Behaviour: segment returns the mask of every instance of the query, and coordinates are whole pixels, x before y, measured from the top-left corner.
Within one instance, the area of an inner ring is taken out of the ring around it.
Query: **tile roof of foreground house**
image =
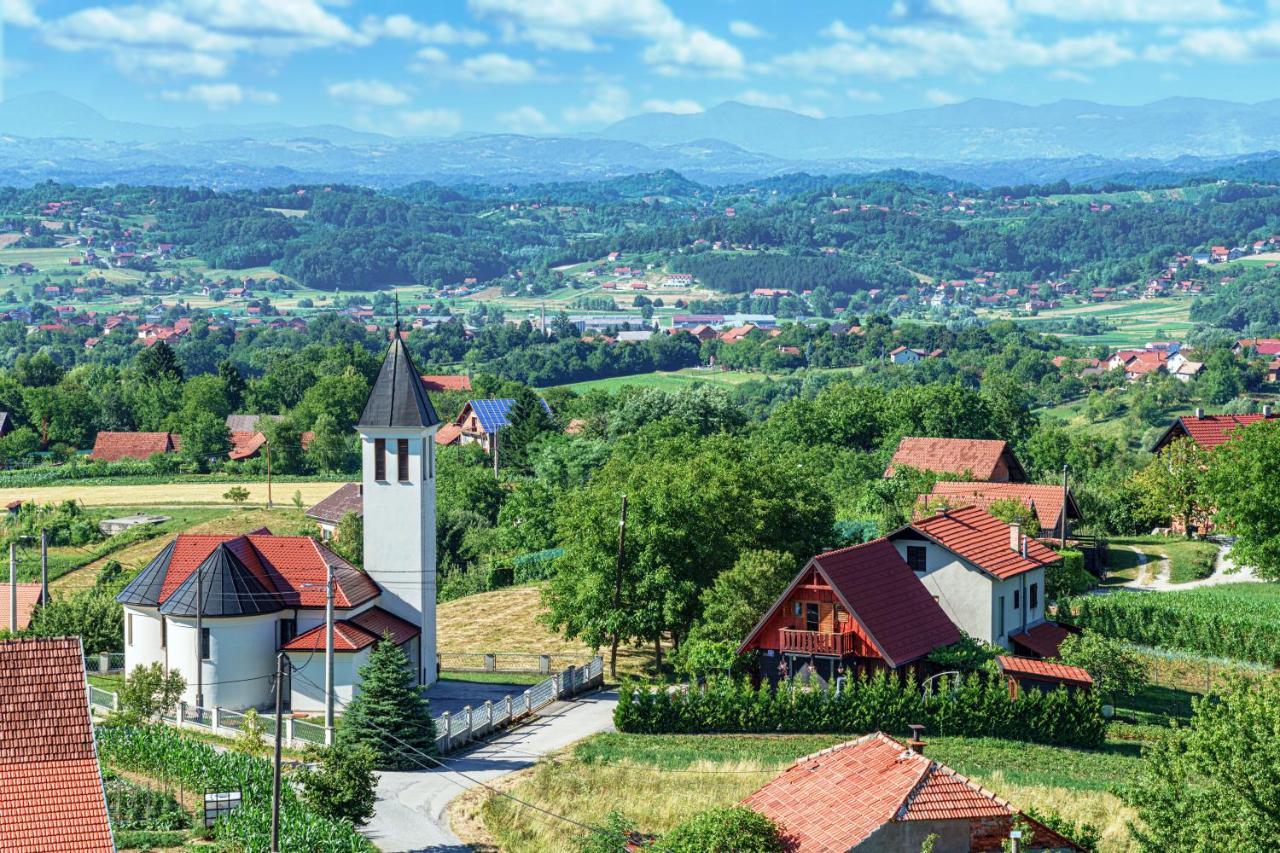
[[[174,452],[180,448],[180,437],[168,432],[118,432],[104,431],[97,433],[90,458],[100,461],[116,461],[127,458],[141,460],[147,460],[152,454]]]
[[[1011,546],[1011,526],[976,506],[968,506],[953,510],[948,510],[910,524],[909,528],[923,535],[994,577],[1006,579],[1034,569],[1050,565],[1062,559],[1057,553],[1031,537],[1024,537],[1026,556]]]
[[[817,569],[890,666],[898,667],[923,657],[935,649],[959,641],[960,632],[889,541],[883,538],[866,543],[817,555],[801,571],[747,637],[741,648],[747,648],[768,623],[777,608],[784,605],[790,594],[813,567]]]
[[[41,602],[43,589],[41,583],[16,583],[17,615],[17,625],[9,625],[9,609],[11,590],[9,583],[0,583],[0,629],[7,629],[15,632],[26,630],[29,626],[36,607]]]
[[[338,487],[335,491],[307,510],[305,515],[310,518],[329,523],[336,524],[349,512],[353,512],[359,516],[363,516],[362,483],[345,483]]]
[[[948,474],[967,475],[976,480],[990,481],[997,475],[1001,461],[1005,461],[1008,468],[1008,479],[1015,481],[1026,481],[1025,473],[1004,440],[961,439],[920,437],[904,437],[900,442],[885,472],[886,477],[891,476],[897,466]]]
[[[396,645],[401,645],[421,633],[416,626],[376,606],[347,619],[334,621],[334,651],[349,652],[357,651],[371,646],[386,633]],[[325,626],[320,625],[295,637],[281,648],[291,651],[303,651],[322,650],[326,647]]]
[[[775,821],[791,853],[834,853],[852,850],[887,824],[906,821],[1007,820],[1011,827],[1014,816],[1021,816],[1009,803],[948,767],[917,752],[885,734],[878,732],[801,758],[744,800],[743,805]],[[1077,845],[1034,821],[1027,820],[1034,827],[1036,846],[1080,850]]]
[[[1034,509],[1042,533],[1052,533],[1059,528],[1063,502],[1063,491],[1060,485],[950,481],[939,481],[934,486],[930,495],[922,496],[922,505],[925,513],[944,504],[959,505],[963,504],[974,505],[986,509],[995,501],[1016,500],[1029,509]],[[1067,497],[1067,519],[1078,519],[1082,517],[1074,499],[1068,490]]]
[[[1197,409],[1197,414],[1190,416],[1182,416],[1177,419],[1152,447],[1152,452],[1158,452],[1174,440],[1184,437],[1189,438],[1203,448],[1210,449],[1226,443],[1237,428],[1265,420],[1280,420],[1280,416],[1273,413],[1241,414],[1204,414]]]
[[[335,607],[352,608],[377,597],[380,587],[366,574],[358,570],[310,536],[276,536],[265,530],[243,535],[180,534],[163,549],[115,599],[125,605],[156,607],[173,615],[195,615],[195,577],[199,568],[205,616],[244,615],[295,607],[324,608],[327,567],[332,564],[335,583]]]
[[[1060,644],[1073,632],[1060,624],[1052,622],[1042,622],[1021,633],[1010,635],[1010,641],[1043,658],[1055,658],[1059,655]]]
[[[997,665],[1005,675],[1036,680],[1086,687],[1092,686],[1093,680],[1088,671],[1081,667],[1067,665],[1050,661],[1007,655],[1001,655],[996,658]]]
[[[87,700],[82,646],[79,638],[43,638],[0,641],[0,800],[0,849],[22,853],[50,853],[73,850],[82,853],[115,850]]]

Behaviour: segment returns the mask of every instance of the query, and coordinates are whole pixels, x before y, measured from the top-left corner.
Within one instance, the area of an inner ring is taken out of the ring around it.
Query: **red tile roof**
[[[976,480],[989,481],[996,478],[1002,457],[1007,463],[1009,480],[1025,480],[1025,474],[1004,440],[995,440],[905,437],[900,442],[885,472],[885,477],[892,476],[896,465],[940,473],[967,475]]]
[[[20,853],[52,853],[72,850],[82,853],[114,850],[87,699],[82,647],[79,638],[55,638],[0,641],[0,781],[0,849]]]
[[[938,481],[929,496],[923,496],[922,504],[925,511],[944,502],[951,505],[967,504],[987,508],[996,501],[1016,500],[1029,509],[1034,509],[1042,532],[1052,532],[1059,528],[1064,493],[1060,485],[950,481]],[[1073,498],[1068,491],[1067,500],[1068,518],[1080,518],[1080,514]]]
[[[394,643],[401,645],[420,633],[419,629],[406,621],[378,607],[373,607],[349,619],[334,621],[334,650],[345,652],[357,651],[372,645],[386,633],[390,635]],[[283,648],[290,651],[299,650],[305,651],[324,650],[326,645],[325,626],[320,625],[292,639]]]
[[[1187,416],[1179,417],[1158,441],[1153,448],[1153,452],[1158,451],[1177,438],[1188,437],[1204,448],[1213,448],[1226,443],[1237,428],[1255,423],[1265,419],[1262,414],[1220,414],[1216,415]],[[1280,416],[1273,414],[1267,420],[1280,420]]]
[[[178,449],[177,437],[167,432],[116,432],[104,431],[97,434],[90,458],[102,461],[116,461],[126,458],[145,460],[154,454],[172,452]]]
[[[465,375],[422,375],[421,379],[427,391],[472,391],[471,377]]]
[[[16,631],[22,631],[28,628],[35,609],[40,602],[42,594],[42,587],[40,583],[22,583],[16,584],[17,611],[17,625],[13,626],[9,624],[11,586],[7,583],[0,583],[0,628]]]
[[[1009,636],[1012,642],[1043,658],[1056,658],[1059,654],[1060,645],[1072,632],[1062,625],[1052,622],[1044,622],[1030,628],[1024,632]]]
[[[261,432],[230,432],[230,438],[232,446],[228,454],[229,459],[236,460],[250,458],[257,454],[266,441],[265,435]]]
[[[1092,686],[1093,680],[1085,668],[1030,658],[1003,655],[996,658],[997,664],[1005,675],[1021,678],[1080,686]]]
[[[859,845],[887,823],[920,820],[938,821],[1007,820],[1010,826],[1018,813],[1004,800],[941,763],[907,749],[905,745],[879,731],[800,759],[744,800],[742,804],[776,822],[791,853],[841,853]],[[1031,820],[1038,843],[1079,851],[1079,846]]]
[[[441,445],[449,445],[458,441],[462,433],[462,427],[455,423],[447,423],[441,425],[436,432],[435,439],[436,444]]]
[[[989,514],[977,506],[970,506],[948,511],[912,523],[909,527],[997,578],[1004,579],[1057,562],[1060,558],[1057,553],[1030,537],[1026,538],[1026,557],[1011,547],[1011,526]]]
[[[959,641],[960,632],[889,541],[883,538],[871,542],[817,555],[801,571],[756,626],[741,647],[751,645],[779,607],[784,606],[796,585],[815,568],[824,576],[844,606],[859,624],[889,666],[898,667],[919,659],[935,649]]]

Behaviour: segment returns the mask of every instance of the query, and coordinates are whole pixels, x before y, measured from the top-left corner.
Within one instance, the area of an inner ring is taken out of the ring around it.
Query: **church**
[[[327,578],[333,575],[334,639],[334,694],[339,704],[349,701],[359,689],[358,670],[384,634],[404,649],[423,687],[436,680],[435,433],[441,423],[399,334],[393,337],[356,428],[360,435],[364,507],[363,570],[350,565],[313,536],[277,536],[264,529],[241,535],[179,534],[116,597],[124,609],[125,671],[154,662],[181,673],[188,683],[183,698],[187,704],[236,710],[272,707],[277,652],[286,651],[294,668],[286,688],[292,712],[319,713],[324,710]]]

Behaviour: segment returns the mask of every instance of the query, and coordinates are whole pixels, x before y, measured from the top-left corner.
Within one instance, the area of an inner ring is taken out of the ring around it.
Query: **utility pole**
[[[615,575],[613,606],[615,620],[621,607],[622,584],[625,550],[625,531],[627,508],[627,495],[622,495],[619,527],[618,554]],[[620,632],[615,628],[611,641],[611,652],[610,669],[611,677],[616,678],[617,674],[616,668],[618,648],[620,641]]]
[[[48,579],[48,542],[47,529],[41,528],[40,534],[41,552],[41,585],[42,589],[41,598],[42,603],[48,603],[49,596]]]
[[[1064,463],[1063,468],[1062,505],[1060,517],[1060,547],[1066,548],[1067,532],[1068,487],[1068,479],[1069,465]]]
[[[275,730],[273,775],[270,853],[280,853],[279,838],[281,783],[281,767],[283,695],[283,678],[286,655],[282,650],[277,656],[277,665],[275,681]]]
[[[265,442],[266,454],[267,482],[267,508],[272,509],[272,476],[271,453],[271,442],[268,438]]]
[[[11,541],[9,545],[9,628],[15,634],[18,630],[17,621],[17,589],[16,566],[16,543]]]
[[[326,594],[326,663],[325,686],[326,697],[325,716],[325,724],[327,743],[332,743],[334,720],[334,581],[333,566],[331,562],[327,567]]]
[[[197,660],[195,669],[196,673],[196,684],[195,703],[198,708],[204,708],[203,695],[203,661],[204,657],[203,610],[203,590],[201,566],[197,566],[196,573],[197,586],[196,593],[196,656]]]

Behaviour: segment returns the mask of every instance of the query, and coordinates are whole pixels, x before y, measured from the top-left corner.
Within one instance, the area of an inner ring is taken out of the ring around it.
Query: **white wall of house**
[[[324,688],[325,684],[325,654],[322,649],[314,653],[294,652],[290,656],[294,669],[291,679],[291,711],[296,712],[323,715],[325,708]],[[367,662],[371,647],[354,652],[334,652],[334,678],[335,714],[341,715],[346,704],[350,703],[360,683],[358,669]]]
[[[161,618],[156,608],[132,606],[123,607],[125,622],[125,672],[132,672],[134,668],[157,662],[165,665],[165,650],[161,640]]]
[[[273,613],[244,617],[204,617],[203,624],[209,631],[209,659],[203,662],[203,706],[242,710],[249,707],[265,708],[273,702],[272,681],[275,673],[279,614]],[[195,617],[168,617],[167,644],[167,667],[182,673],[188,683],[182,699],[189,703],[195,703],[197,638]]]

